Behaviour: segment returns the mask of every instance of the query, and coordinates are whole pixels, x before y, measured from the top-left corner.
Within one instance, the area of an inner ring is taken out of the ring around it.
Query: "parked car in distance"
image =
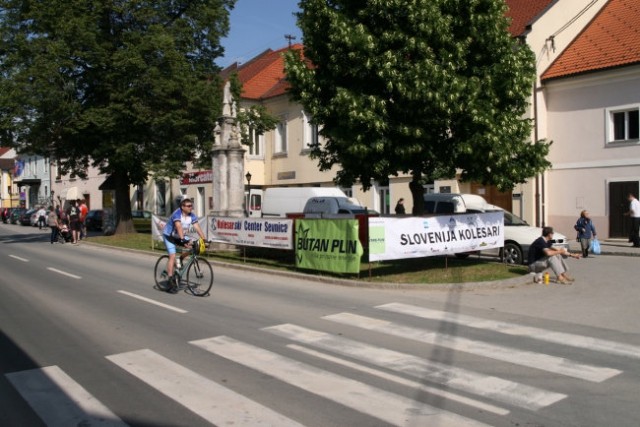
[[[18,224],[21,216],[26,210],[25,208],[14,208],[11,213],[9,222],[12,224]]]
[[[146,233],[151,233],[151,228],[152,212],[143,210],[132,210],[132,218],[135,228],[137,232]]]
[[[20,216],[19,221],[20,224],[26,226],[30,226],[32,225],[31,220],[32,215],[34,215],[37,211],[37,209],[28,209],[23,212]]]
[[[14,208],[2,208],[1,212],[0,210],[0,215],[3,223],[8,223],[10,219],[11,213],[13,209]]]
[[[39,216],[37,213],[39,210],[39,208],[36,208],[32,214],[30,216],[30,225],[36,227],[34,226],[38,226],[38,222]],[[45,221],[45,226],[46,224],[46,219]]]
[[[542,235],[542,228],[532,226],[522,219],[514,214],[504,210],[497,206],[489,205],[489,210],[498,210],[504,212],[505,238],[504,246],[501,251],[501,255],[506,263],[513,264],[527,264],[528,260],[528,254],[531,243]],[[554,238],[552,241],[553,247],[562,247],[569,250],[569,242],[566,236],[554,230]]]
[[[103,214],[103,210],[90,210],[87,215],[85,219],[85,224],[87,231],[98,231],[102,229]]]

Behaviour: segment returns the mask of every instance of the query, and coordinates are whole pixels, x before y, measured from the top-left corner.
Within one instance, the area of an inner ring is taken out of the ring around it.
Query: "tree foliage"
[[[301,0],[298,21],[304,40],[304,56],[292,50],[286,56],[286,68],[292,94],[322,127],[321,133],[327,141],[313,148],[312,155],[316,157],[322,170],[328,170],[335,164],[342,166],[335,180],[344,186],[359,181],[366,190],[374,180],[383,181],[400,173],[409,173],[414,177],[410,187],[414,196],[414,205],[421,207],[422,183],[455,176],[461,170],[461,180],[494,184],[501,189],[509,189],[549,167],[546,157],[549,147],[545,141],[531,142],[532,122],[524,118],[535,77],[534,56],[529,48],[509,35],[504,0],[372,0],[364,2],[345,0]]]
[[[219,70],[213,61],[223,53],[219,41],[228,31],[228,14],[236,0],[39,0],[0,0],[0,141],[19,150],[51,157],[64,173],[71,172],[81,177],[85,176],[87,166],[92,165],[114,178],[119,220],[130,224],[129,185],[144,183],[151,172],[160,177],[177,176],[184,167],[184,163],[199,153],[209,154],[212,141],[212,131],[220,112],[221,88],[215,77]]]

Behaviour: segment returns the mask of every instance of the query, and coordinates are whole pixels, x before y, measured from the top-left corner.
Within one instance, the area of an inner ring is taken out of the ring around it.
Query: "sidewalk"
[[[601,255],[631,256],[640,256],[640,248],[636,248],[632,247],[632,243],[626,241],[628,239],[608,239],[604,240],[600,240],[601,250]],[[569,241],[570,251],[581,253],[580,243],[573,239]]]

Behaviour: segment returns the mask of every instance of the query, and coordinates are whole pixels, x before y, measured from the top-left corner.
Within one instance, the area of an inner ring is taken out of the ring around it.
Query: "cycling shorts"
[[[177,251],[177,246],[183,246],[179,244],[179,239],[174,238],[174,237],[163,234],[163,240],[168,254],[175,254]],[[185,239],[187,239],[188,241],[188,239],[185,235]]]

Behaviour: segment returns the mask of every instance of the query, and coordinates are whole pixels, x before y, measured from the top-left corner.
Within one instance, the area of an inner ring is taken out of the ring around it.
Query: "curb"
[[[388,290],[451,291],[461,292],[466,291],[497,289],[507,289],[527,285],[534,285],[529,274],[508,279],[482,282],[448,283],[420,284],[381,282],[370,282],[361,280],[345,279],[285,270],[278,270],[221,261],[214,261],[209,259],[214,266],[231,269],[267,274],[275,276],[287,277],[341,286]],[[110,246],[84,240],[82,245],[88,245],[99,248],[151,255],[158,255],[155,252]]]

